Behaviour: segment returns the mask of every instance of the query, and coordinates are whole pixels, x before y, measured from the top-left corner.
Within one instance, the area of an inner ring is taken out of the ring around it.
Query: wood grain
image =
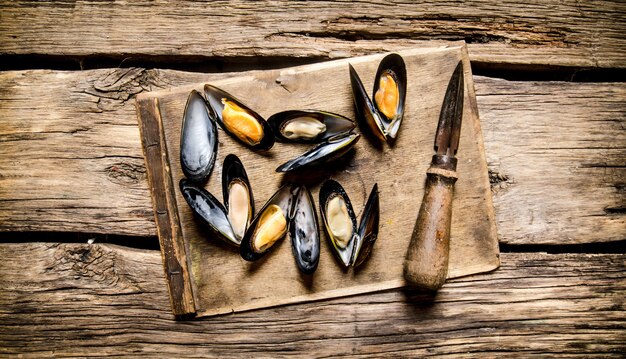
[[[150,236],[156,233],[135,111],[133,96],[140,92],[229,77],[233,74],[203,74],[166,70],[124,69],[108,69],[73,72],[33,70],[0,72],[0,231],[71,231]],[[626,231],[625,196],[626,90],[623,83],[514,82],[475,76],[476,93],[492,184],[500,242],[514,244],[545,243],[560,244],[610,241],[624,238]]]
[[[581,237],[587,242],[626,240],[626,86],[622,84],[589,84],[528,82],[515,87],[508,81],[490,80],[486,82],[477,82],[476,89],[480,108],[497,218],[500,242],[511,244],[537,243],[554,244],[577,243]]]
[[[29,244],[0,244],[0,333],[0,356],[14,356],[20,354],[26,357],[106,355],[197,357],[324,356],[349,355],[367,357],[419,357],[447,354],[457,357],[493,357],[507,355],[512,351],[524,356],[543,355],[622,356],[625,349],[626,310],[623,293],[626,289],[626,256],[622,254],[609,255],[573,254],[550,255],[538,253],[502,253],[502,268],[492,273],[452,280],[434,298],[424,294],[394,290],[381,293],[275,308],[187,322],[176,322],[171,314],[159,251],[134,250],[111,245],[55,244],[33,243]]]
[[[159,71],[149,71],[142,69],[117,69],[83,72],[37,71],[0,72],[0,79],[0,199],[0,231],[69,231],[146,236],[157,234],[154,221],[134,103],[134,94],[171,85],[168,76],[162,77]],[[173,79],[178,82],[187,82],[198,75],[177,72]],[[217,79],[229,74],[214,75]]]
[[[38,54],[83,57],[103,55],[120,59],[158,57],[229,60],[229,58],[278,57],[325,58],[348,57],[413,47],[435,40],[464,40],[468,42],[472,61],[495,63],[597,67],[626,67],[623,49],[626,44],[626,34],[623,25],[626,6],[623,1],[526,1],[523,6],[516,2],[500,2],[496,4],[488,0],[422,2],[384,1],[335,2],[331,1],[301,2],[279,1],[270,3],[239,1],[193,2],[165,1],[156,6],[148,6],[151,2],[145,0],[122,3],[72,1],[50,2],[29,1],[21,2],[3,1],[0,5],[0,54]]]

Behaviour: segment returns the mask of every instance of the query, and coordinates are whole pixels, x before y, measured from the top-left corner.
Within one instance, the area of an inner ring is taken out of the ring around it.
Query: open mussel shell
[[[250,261],[254,261],[262,257],[277,243],[287,235],[293,202],[299,188],[289,184],[280,188],[270,199],[257,214],[243,237],[240,248],[240,253],[243,259]]]
[[[352,263],[356,267],[362,264],[369,255],[376,240],[377,240],[379,228],[379,197],[377,184],[375,184],[371,191],[362,214],[354,248]]]
[[[180,182],[180,188],[183,196],[188,204],[196,215],[203,219],[213,234],[226,242],[235,246],[239,246],[240,242],[235,235],[228,219],[226,210],[220,202],[210,193],[203,188],[188,180],[182,179]]]
[[[403,58],[397,54],[393,53],[384,57],[380,63],[376,75],[373,90],[374,105],[384,123],[386,136],[391,139],[395,139],[403,117],[407,84],[407,80],[406,67]]]
[[[314,202],[310,192],[305,186],[301,186],[298,191],[292,211],[292,217],[289,226],[289,231],[291,239],[292,251],[297,265],[301,272],[306,274],[310,274],[314,272],[318,266],[320,251],[320,246],[319,229]]]
[[[360,135],[355,133],[344,133],[331,138],[299,156],[279,166],[276,170],[276,172],[288,172],[307,166],[311,166],[331,161],[344,155],[358,142]]]
[[[355,123],[348,118],[334,113],[321,111],[303,110],[290,110],[277,113],[271,116],[267,121],[272,129],[277,140],[284,142],[318,143],[339,134],[350,132],[355,128]]]
[[[222,185],[224,204],[227,211],[227,215],[236,238],[241,241],[254,215],[254,202],[253,193],[244,166],[238,157],[233,154],[228,154],[224,160],[222,168]]]
[[[249,108],[230,94],[214,86],[207,84],[204,88],[204,92],[206,100],[216,119],[224,131],[237,139],[244,144],[255,150],[269,150],[273,145],[275,140],[273,132],[268,123],[257,113]]]
[[[319,203],[321,215],[324,225],[324,229],[338,259],[342,262],[345,267],[349,267],[352,261],[355,238],[357,234],[357,227],[356,218],[349,198],[342,186],[337,182],[333,180],[327,180],[320,189],[319,194]]]
[[[369,255],[378,236],[379,226],[379,197],[377,183],[373,187],[367,201],[357,230],[356,218],[349,198],[342,186],[334,180],[327,180],[320,189],[320,209],[324,224],[325,231],[335,253],[345,267],[361,265]]]
[[[355,69],[349,65],[351,83],[357,118],[374,135],[382,141],[392,141],[396,138],[404,113],[407,83],[406,66],[401,56],[397,54],[389,54],[382,59],[379,65],[374,82],[373,101],[368,95]]]
[[[185,176],[190,180],[196,182],[203,182],[208,178],[213,168],[217,151],[217,130],[215,122],[210,118],[209,111],[203,98],[199,92],[192,90],[188,97],[183,116],[183,122],[181,128],[180,151],[180,161],[182,170]]]

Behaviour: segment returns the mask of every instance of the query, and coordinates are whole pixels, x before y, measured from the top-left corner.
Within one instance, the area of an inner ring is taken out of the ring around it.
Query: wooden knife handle
[[[451,221],[452,201],[454,190],[454,185],[457,179],[456,172],[431,166],[427,172],[427,176],[423,200],[420,209],[415,225],[404,263],[404,277],[408,285],[437,291],[444,283],[447,275],[449,256],[449,245]]]

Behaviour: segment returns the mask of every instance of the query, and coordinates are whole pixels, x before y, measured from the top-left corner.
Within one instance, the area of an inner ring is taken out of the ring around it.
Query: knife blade
[[[445,282],[447,275],[449,256],[450,228],[454,190],[454,185],[457,179],[457,160],[456,156],[458,148],[462,121],[464,93],[463,64],[459,61],[449,81],[444,97],[434,141],[434,153],[427,175],[423,199],[414,228],[405,259],[403,268],[405,281],[408,285],[431,290],[438,290]]]

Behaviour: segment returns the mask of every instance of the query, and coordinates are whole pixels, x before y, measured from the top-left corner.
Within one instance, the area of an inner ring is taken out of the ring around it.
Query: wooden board
[[[210,315],[387,289],[403,286],[401,266],[421,199],[424,174],[433,153],[432,144],[443,95],[454,66],[462,58],[467,82],[464,117],[454,212],[449,277],[456,277],[495,269],[499,264],[494,215],[470,68],[465,46],[418,49],[401,52],[406,61],[409,78],[406,112],[400,135],[395,145],[378,147],[367,138],[362,138],[350,155],[318,173],[307,172],[299,176],[275,174],[274,170],[279,164],[304,152],[306,146],[278,144],[267,154],[253,153],[220,131],[217,163],[207,187],[211,193],[221,194],[221,161],[229,152],[238,155],[246,167],[258,209],[285,182],[307,183],[316,199],[318,187],[324,179],[331,177],[342,182],[358,214],[362,210],[368,191],[378,182],[381,200],[381,224],[378,242],[366,264],[357,270],[342,271],[335,261],[323,235],[319,268],[312,277],[302,277],[295,266],[288,240],[283,241],[267,256],[255,263],[244,262],[237,251],[210,237],[193,215],[177,188],[177,183],[183,176],[178,162],[181,120],[185,102],[191,88],[202,89],[202,84],[138,96],[140,122],[157,215],[157,227],[166,229],[166,237],[161,240],[167,274],[172,274],[171,260],[163,245],[170,237],[175,244],[184,238],[196,310],[199,315]],[[263,72],[255,76],[237,77],[212,83],[235,95],[266,118],[273,113],[286,109],[313,108],[352,115],[352,101],[346,60],[288,69]],[[362,75],[366,88],[370,88],[382,54],[348,60]],[[161,133],[161,153],[152,151],[156,142],[155,121]],[[161,192],[155,183],[163,183],[166,193]],[[174,272],[184,275],[187,270],[183,266]],[[178,250],[177,263],[186,261]],[[174,303],[181,290],[175,290],[172,296]],[[171,209],[173,192],[177,208]],[[174,234],[180,228],[182,237]]]

